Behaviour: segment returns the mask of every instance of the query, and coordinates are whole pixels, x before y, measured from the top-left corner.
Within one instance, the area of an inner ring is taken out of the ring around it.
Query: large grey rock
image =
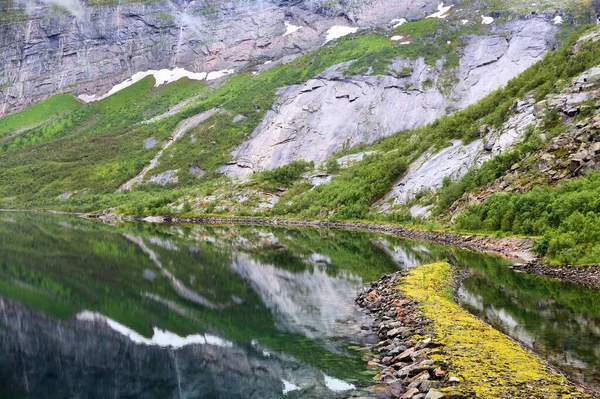
[[[326,30],[335,25],[351,25],[365,27],[387,24],[393,18],[421,18],[434,9],[436,5],[423,0],[380,0],[329,2],[313,0],[286,1],[282,0],[251,0],[247,1],[205,0],[190,2],[162,0],[145,4],[132,4],[115,7],[97,7],[77,6],[77,1],[71,1],[70,13],[51,5],[41,2],[28,9],[30,17],[28,22],[0,27],[0,116],[59,92],[72,92],[76,95],[103,95],[114,85],[125,80],[137,72],[153,69],[183,67],[194,72],[207,72],[233,68],[237,70],[257,61],[276,60],[286,56],[295,56],[324,43]],[[286,21],[302,28],[286,36]]]
[[[321,162],[343,149],[361,143],[371,143],[380,138],[429,123],[453,110],[460,109],[474,103],[501,86],[539,59],[552,45],[557,28],[541,17],[504,24],[494,29],[491,36],[469,36],[455,78],[458,83],[448,89],[444,87],[445,72],[441,62],[434,66],[427,66],[423,59],[411,60],[397,59],[391,67],[397,70],[412,70],[412,75],[404,77],[382,76],[363,76],[345,77],[341,72],[347,64],[331,68],[319,77],[304,84],[280,89],[278,100],[249,139],[233,152],[233,162],[220,170],[231,176],[242,176],[257,171],[278,167],[298,159]]]
[[[551,47],[557,30],[556,26],[541,17],[513,22],[492,28],[492,36],[472,36],[467,39],[468,43],[464,50],[460,65],[461,71],[460,81],[454,89],[454,95],[459,98],[458,107],[463,108],[479,100],[489,93],[502,86],[540,59]]]
[[[535,126],[538,122],[534,114],[535,98],[529,97],[522,101],[519,101],[513,109],[514,114],[499,128],[490,132],[484,137],[465,145],[461,140],[455,140],[447,147],[437,151],[432,148],[426,152],[410,166],[408,171],[397,181],[389,192],[373,206],[380,212],[390,211],[395,205],[405,204],[412,200],[421,192],[438,190],[443,184],[444,179],[448,178],[452,181],[458,180],[470,169],[506,151],[523,138],[527,128],[531,125]],[[413,216],[428,217],[429,209],[418,206],[410,209]]]

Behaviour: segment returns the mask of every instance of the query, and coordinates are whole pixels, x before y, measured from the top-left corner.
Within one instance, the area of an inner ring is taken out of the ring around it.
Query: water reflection
[[[576,377],[596,385],[600,379],[596,371],[600,354],[600,297],[596,292],[549,280],[515,273],[502,261],[489,256],[368,233],[311,229],[220,226],[121,224],[117,226],[53,215],[0,214],[0,349],[5,356],[0,360],[0,392],[10,392],[10,397],[177,397],[272,398],[280,397],[325,398],[346,397],[352,389],[369,384],[361,358],[351,345],[370,339],[359,328],[368,321],[353,303],[357,289],[389,272],[447,258],[474,273],[460,289],[461,304],[496,327],[525,343]]]
[[[541,354],[576,380],[600,388],[600,296],[598,292],[569,284],[504,270],[493,274],[481,268],[474,267],[474,276],[465,281],[460,292],[460,302],[468,309],[494,326]]]

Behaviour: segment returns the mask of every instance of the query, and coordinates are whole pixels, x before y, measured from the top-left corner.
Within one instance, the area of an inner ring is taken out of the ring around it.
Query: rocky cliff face
[[[97,95],[106,93],[112,86],[125,80],[135,73],[152,69],[183,67],[194,72],[208,72],[226,69],[239,70],[250,65],[292,57],[323,44],[328,30],[335,25],[366,27],[384,25],[396,18],[421,18],[435,9],[435,3],[419,0],[382,0],[327,2],[320,0],[301,0],[199,1],[190,2],[163,0],[146,4],[132,4],[109,7],[90,7],[78,5],[67,10],[41,2],[26,8],[29,16],[27,22],[0,24],[0,116],[17,110],[58,92],[72,92],[76,95]]]
[[[221,169],[232,176],[245,175],[257,171],[274,168],[299,159],[318,162],[324,161],[340,150],[362,143],[371,143],[380,138],[427,124],[448,113],[474,103],[503,85],[542,57],[552,46],[557,29],[551,20],[536,18],[516,21],[494,27],[489,35],[467,37],[459,67],[453,71],[444,70],[443,59],[435,66],[428,66],[422,58],[415,60],[397,59],[390,68],[400,74],[410,70],[409,76],[345,76],[340,72],[347,65],[339,65],[302,85],[288,87],[281,90],[279,99],[247,142],[234,151],[233,164]]]

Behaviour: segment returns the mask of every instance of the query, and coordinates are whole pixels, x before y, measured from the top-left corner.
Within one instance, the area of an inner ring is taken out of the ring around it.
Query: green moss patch
[[[450,372],[461,380],[457,389],[470,396],[481,398],[578,398],[585,397],[560,374],[546,366],[540,359],[517,343],[470,314],[453,301],[452,284],[454,276],[452,267],[447,263],[442,262],[417,267],[403,280],[400,289],[409,297],[419,302],[424,315],[431,320],[436,340],[446,345],[436,360],[448,361]]]

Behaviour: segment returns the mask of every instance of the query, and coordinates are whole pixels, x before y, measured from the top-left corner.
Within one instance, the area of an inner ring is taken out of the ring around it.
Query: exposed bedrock
[[[0,55],[3,61],[0,65],[0,115],[15,111],[58,92],[72,92],[76,95],[100,95],[106,93],[112,86],[125,80],[137,72],[162,68],[183,67],[194,72],[207,72],[232,68],[238,70],[248,65],[300,54],[324,43],[327,29],[335,25],[350,25],[361,27],[388,25],[391,19],[401,17],[418,19],[435,9],[436,4],[422,0],[380,0],[335,2],[329,5],[319,0],[256,0],[240,1],[210,0],[190,2],[163,0],[146,4],[111,7],[76,7],[71,12],[41,3],[29,10],[28,22],[6,25],[0,24]],[[290,34],[286,22],[300,28]]]
[[[382,137],[429,123],[444,115],[472,104],[503,85],[538,60],[552,47],[557,28],[543,17],[510,22],[496,27],[487,36],[467,36],[459,67],[453,71],[444,70],[442,60],[435,66],[427,65],[423,59],[411,60],[397,59],[390,68],[402,75],[411,70],[410,76],[344,76],[342,72],[346,65],[338,65],[304,84],[282,88],[276,103],[253,133],[250,139],[233,151],[233,163],[220,169],[231,176],[246,175],[256,171],[278,167],[297,159],[320,162],[341,150],[360,143],[370,143]]]

